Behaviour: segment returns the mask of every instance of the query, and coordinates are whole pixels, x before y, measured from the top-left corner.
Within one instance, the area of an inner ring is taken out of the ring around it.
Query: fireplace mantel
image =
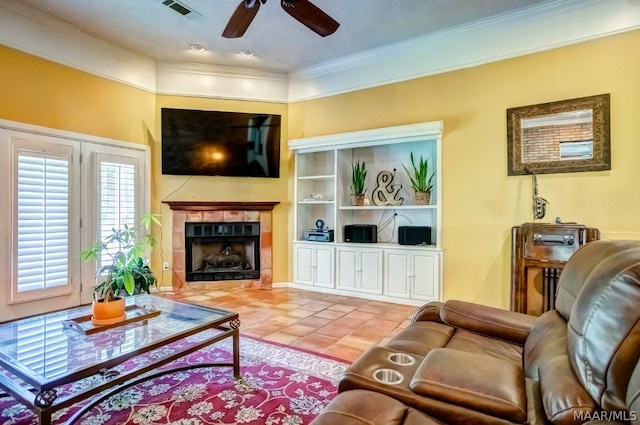
[[[187,288],[193,289],[197,286],[207,290],[220,289],[231,287],[270,287],[272,282],[272,216],[274,207],[281,202],[278,201],[162,201],[172,209],[172,254],[173,258],[172,275],[172,287],[177,291]],[[223,222],[231,223],[242,222],[260,222],[259,259],[260,276],[256,279],[209,281],[186,281],[186,266],[185,225],[189,222],[208,222],[212,223]]]
[[[278,201],[249,201],[245,202],[229,201],[164,201],[162,202],[168,204],[171,210],[202,211],[267,211],[274,210],[272,209],[281,202]]]

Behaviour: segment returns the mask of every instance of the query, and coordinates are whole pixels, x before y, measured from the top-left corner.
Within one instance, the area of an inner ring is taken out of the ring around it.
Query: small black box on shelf
[[[431,234],[431,227],[427,226],[398,226],[398,243],[401,245],[432,245]]]
[[[369,243],[377,243],[377,225],[367,224],[354,224],[350,225],[344,225],[344,242]]]

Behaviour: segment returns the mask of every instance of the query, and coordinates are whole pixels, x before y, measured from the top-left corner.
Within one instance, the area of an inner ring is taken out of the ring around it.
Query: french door
[[[145,146],[106,140],[63,133],[52,130],[50,134],[42,130],[7,128],[0,125],[0,150],[6,155],[0,155],[0,191],[5,194],[5,202],[0,203],[0,286],[3,295],[0,299],[0,321],[74,306],[90,302],[100,265],[93,262],[82,263],[79,251],[90,247],[107,230],[125,223],[134,224],[149,207],[148,151]]]

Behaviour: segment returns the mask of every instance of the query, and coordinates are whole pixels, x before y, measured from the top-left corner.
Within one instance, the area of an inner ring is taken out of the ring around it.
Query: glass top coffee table
[[[0,325],[0,387],[35,412],[41,425],[49,425],[54,412],[105,391],[75,414],[68,422],[73,422],[89,409],[114,393],[151,377],[147,372],[211,344],[232,337],[233,362],[202,365],[196,367],[221,366],[233,367],[233,373],[236,378],[240,377],[239,356],[239,314],[208,307],[181,302],[157,296],[145,294],[127,297],[127,323],[95,328],[90,322],[91,306],[85,306],[8,322]],[[146,362],[129,370],[115,370],[114,368],[129,359],[184,339],[191,342],[172,345],[173,349],[152,357]],[[93,384],[71,394],[61,393],[60,386],[94,376],[98,377]],[[173,370],[165,370],[157,374],[168,373]]]

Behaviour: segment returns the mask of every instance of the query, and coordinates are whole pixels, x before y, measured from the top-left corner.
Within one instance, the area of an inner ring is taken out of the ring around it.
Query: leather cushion
[[[563,269],[558,282],[558,286],[555,303],[555,308],[567,322],[570,317],[570,313],[576,298],[585,281],[602,260],[613,254],[636,246],[637,242],[627,241],[593,241],[577,250]]]
[[[441,423],[430,417],[409,407],[390,397],[374,392],[363,390],[353,390],[340,393],[309,425],[436,425]]]
[[[584,416],[595,412],[598,408],[595,402],[581,385],[572,369],[566,354],[554,358],[541,365],[539,376],[540,390],[545,413],[549,421],[557,425],[565,425],[581,423],[577,418],[581,417],[579,411]]]
[[[550,310],[539,316],[535,323],[525,344],[523,357],[526,377],[538,379],[539,370],[542,364],[560,355],[566,355],[567,351],[567,323],[561,315],[555,310]]]
[[[439,323],[424,321],[420,321],[410,325],[389,341],[385,346],[391,349],[412,354],[423,356],[433,348],[443,347],[449,340],[453,334],[454,330],[452,327]]]
[[[520,313],[457,300],[449,300],[441,307],[440,317],[444,323],[476,333],[518,344],[523,345],[535,320],[535,317]]]
[[[445,347],[462,351],[490,356],[499,359],[509,361],[518,366],[522,366],[522,347],[508,342],[472,333],[464,330],[458,329]]]
[[[634,425],[640,425],[640,363],[638,363],[635,368],[632,374],[629,385],[628,389],[627,398],[627,404],[629,412],[633,412],[633,417],[630,417],[630,422]]]
[[[582,384],[604,410],[620,410],[626,408],[626,394],[631,372],[635,366],[640,356],[640,302],[640,243],[633,247],[615,253],[602,260],[586,280],[573,306],[568,326],[567,341],[569,360]]]
[[[416,394],[475,410],[494,416],[516,422],[523,423],[527,418],[527,405],[524,372],[521,368],[509,362],[487,356],[448,349],[433,349],[426,356],[411,380],[410,389]]]

